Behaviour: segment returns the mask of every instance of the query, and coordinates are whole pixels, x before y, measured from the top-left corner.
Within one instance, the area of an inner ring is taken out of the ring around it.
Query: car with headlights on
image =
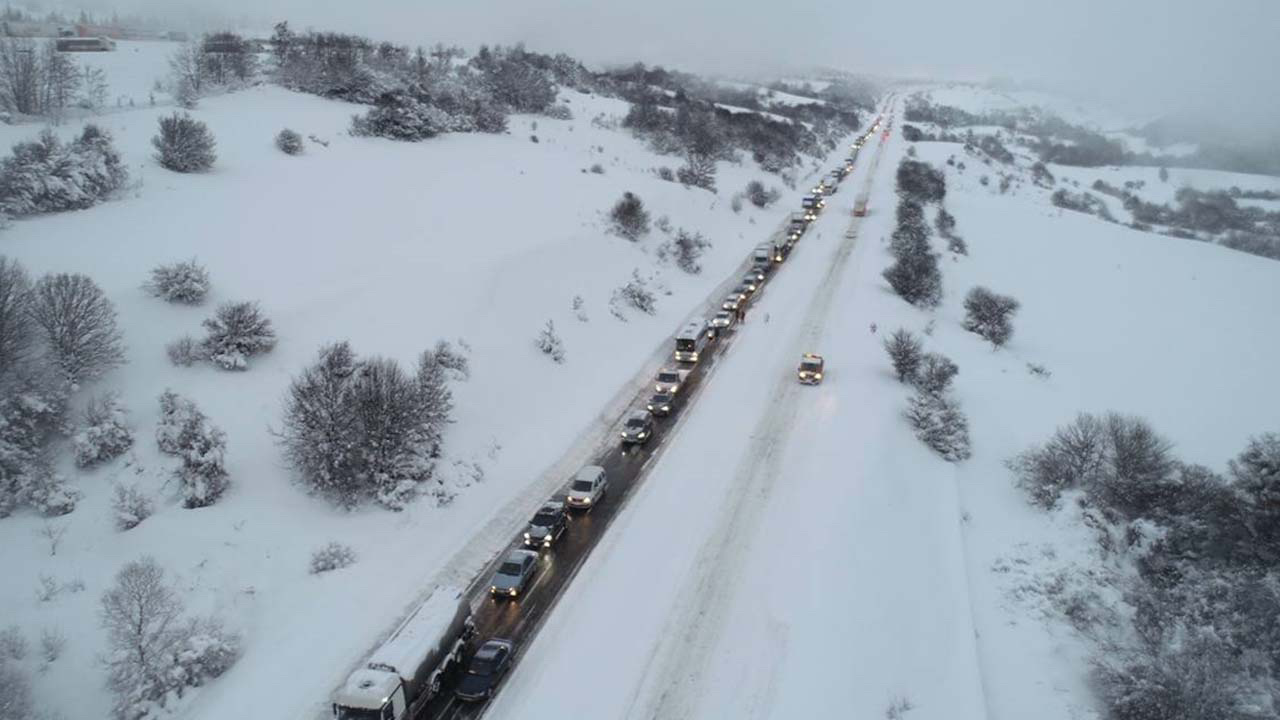
[[[675,407],[675,395],[668,393],[654,393],[647,403],[646,408],[653,416],[669,416]]]
[[[651,414],[646,410],[635,412],[628,416],[623,423],[620,434],[623,445],[646,444],[653,434],[653,419]]]
[[[508,598],[515,598],[525,590],[537,569],[538,553],[530,550],[518,549],[511,551],[499,566],[491,581],[490,588],[491,596],[497,599]]]
[[[824,360],[822,356],[811,353],[805,353],[802,357],[801,362],[797,371],[799,382],[803,384],[818,384],[822,383],[824,368]]]
[[[569,508],[588,510],[597,505],[607,492],[607,476],[605,471],[601,466],[584,466],[572,479],[566,498],[566,503]]]
[[[523,536],[525,547],[532,549],[548,549],[568,530],[569,518],[564,502],[556,501],[547,501],[537,512],[531,520]]]

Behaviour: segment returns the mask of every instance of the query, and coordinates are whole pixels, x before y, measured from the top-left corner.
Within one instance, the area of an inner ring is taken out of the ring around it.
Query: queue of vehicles
[[[457,588],[439,588],[403,622],[335,694],[331,707],[334,720],[414,720],[430,700],[439,695],[447,677],[462,670],[452,694],[463,702],[489,700],[514,661],[515,647],[511,640],[491,637],[477,647],[463,670],[464,659],[477,631],[465,593]],[[840,182],[853,171],[859,150],[883,124],[879,117],[866,133],[855,140],[850,156],[839,167],[821,179],[802,200],[802,210],[791,214],[784,232],[753,250],[749,269],[711,317],[688,322],[675,337],[674,367],[664,367],[656,374],[652,394],[643,408],[627,415],[619,432],[623,445],[645,444],[655,435],[655,419],[675,413],[692,370],[679,365],[695,365],[704,359],[710,342],[739,321],[752,296],[761,289],[772,269],[787,259],[789,253],[826,206],[825,197],[837,192]],[[528,591],[540,569],[540,553],[551,552],[558,541],[571,530],[571,510],[588,512],[600,503],[608,491],[608,475],[603,467],[588,464],[574,475],[562,500],[547,500],[528,523],[519,547],[509,550],[489,581],[489,595],[496,601],[515,601]],[[821,384],[825,362],[820,355],[805,352],[796,373],[802,384]],[[855,202],[855,215],[865,214],[865,196]]]

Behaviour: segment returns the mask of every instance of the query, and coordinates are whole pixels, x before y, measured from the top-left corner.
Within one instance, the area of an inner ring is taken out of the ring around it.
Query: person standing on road
[[[739,303],[735,311],[736,317],[736,323],[741,323],[745,318],[745,303]]]

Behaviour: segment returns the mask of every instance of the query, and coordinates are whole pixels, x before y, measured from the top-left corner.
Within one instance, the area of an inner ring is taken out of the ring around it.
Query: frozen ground
[[[1280,263],[1209,245],[1145,234],[1051,207],[1045,193],[995,194],[949,167],[947,205],[969,245],[969,257],[943,256],[944,303],[934,314],[913,310],[890,293],[880,274],[890,261],[884,241],[893,220],[892,172],[906,146],[895,137],[877,176],[868,217],[825,319],[807,314],[824,291],[854,194],[843,189],[762,299],[648,480],[584,568],[498,698],[493,717],[884,717],[888,708],[906,699],[911,720],[964,718],[1073,720],[1097,716],[1087,682],[1087,644],[1022,587],[1040,572],[1089,561],[1092,541],[1083,527],[1035,511],[1015,487],[1002,463],[1081,411],[1138,413],[1176,442],[1181,458],[1221,469],[1249,435],[1273,428],[1280,389],[1270,378],[1280,338],[1265,330],[1268,308],[1280,307]],[[975,456],[957,465],[946,464],[918,443],[901,416],[908,393],[893,377],[879,341],[898,325],[921,332],[933,322],[926,349],[945,353],[959,365],[956,392],[970,418]],[[963,294],[979,283],[1021,300],[1013,341],[999,352],[960,327]],[[800,353],[813,349],[827,356],[828,379],[818,388],[796,387],[792,374]],[[920,143],[919,156],[941,167],[955,146]],[[1031,375],[1027,363],[1044,364],[1052,377]]]
[[[129,363],[85,391],[121,390],[139,439],[129,457],[88,473],[63,467],[85,496],[75,513],[53,522],[67,529],[55,558],[38,533],[45,521],[25,513],[0,522],[1,615],[36,643],[43,628],[59,628],[71,639],[65,655],[34,680],[39,703],[71,720],[100,718],[109,702],[97,658],[105,647],[96,612],[99,597],[122,562],[153,554],[178,583],[191,611],[216,613],[245,636],[245,655],[229,674],[192,696],[186,715],[204,718],[310,716],[377,638],[444,572],[469,578],[509,536],[472,537],[510,513],[527,514],[517,500],[598,417],[703,294],[776,226],[785,209],[731,211],[728,197],[764,172],[722,164],[719,196],[659,180],[650,169],[677,162],[653,154],[625,133],[592,125],[626,112],[622,102],[568,93],[575,121],[515,116],[509,134],[450,136],[417,145],[348,137],[344,132],[358,107],[262,86],[203,101],[193,115],[208,123],[218,142],[218,163],[208,174],[182,177],[159,168],[149,156],[160,108],[108,113],[96,121],[112,132],[137,184],[127,197],[92,209],[16,222],[0,234],[0,252],[20,260],[32,273],[69,271],[89,273],[117,305]],[[457,408],[440,470],[461,492],[448,509],[423,501],[404,513],[337,512],[294,487],[269,430],[279,424],[282,395],[291,377],[327,342],[348,338],[360,355],[386,355],[407,364],[441,338],[463,338],[470,346],[472,378],[454,385]],[[228,436],[229,494],[212,509],[181,510],[166,479],[172,462],[153,446],[157,395],[168,387],[192,398]],[[244,373],[170,366],[162,347],[182,334],[196,335],[217,302],[257,299],[276,326],[281,343]],[[704,234],[714,244],[702,260],[705,276],[691,277],[655,260],[661,230],[636,245],[606,233],[605,212],[626,190],[638,193],[653,216]],[[167,305],[139,289],[150,267],[194,256],[210,269],[214,291],[201,309]],[[136,483],[160,499],[157,513],[133,531],[115,532],[107,504],[116,480]],[[636,269],[650,279],[659,299],[656,317],[625,310],[625,323],[610,316],[609,297]],[[306,574],[310,552],[333,539],[352,545],[360,559],[352,568],[318,578]],[[143,88],[164,71],[165,56],[126,51],[99,61],[139,60],[108,80]],[[533,339],[549,318],[565,341],[568,362],[557,366],[536,351]],[[314,137],[301,157],[286,157],[271,145],[274,134],[285,126]],[[37,602],[34,592],[42,574],[67,588],[52,602]],[[33,137],[38,126],[0,126],[0,144]],[[585,323],[570,308],[575,294],[584,297]],[[71,122],[56,130],[68,136],[80,128]]]

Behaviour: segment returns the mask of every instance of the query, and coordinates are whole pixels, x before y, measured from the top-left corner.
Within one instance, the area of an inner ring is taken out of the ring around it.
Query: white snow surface
[[[624,115],[624,102],[566,92],[575,121],[517,115],[505,135],[454,135],[412,144],[347,136],[350,117],[365,108],[264,86],[203,100],[192,115],[207,123],[217,139],[218,162],[208,174],[180,175],[161,169],[150,156],[160,107],[108,112],[93,120],[113,134],[135,182],[125,197],[94,208],[17,221],[0,233],[0,253],[16,258],[33,274],[82,271],[97,281],[117,307],[129,362],[77,395],[118,389],[136,432],[135,448],[123,458],[91,471],[60,467],[84,496],[73,514],[50,522],[67,530],[54,557],[40,532],[46,521],[26,511],[0,522],[0,614],[35,644],[43,628],[59,628],[70,640],[63,656],[41,673],[33,656],[24,661],[40,705],[71,720],[97,720],[111,703],[99,661],[107,642],[96,618],[99,598],[122,563],[152,554],[177,585],[191,614],[215,614],[243,636],[244,654],[227,674],[184,698],[180,715],[215,720],[232,717],[310,718],[325,712],[330,694],[437,584],[467,584],[547,496],[579,466],[670,350],[667,340],[712,287],[785,217],[785,208],[731,210],[728,198],[752,179],[769,179],[753,165],[720,165],[719,196],[659,180],[651,168],[673,164],[624,132],[595,127],[591,118]],[[323,343],[347,339],[361,356],[385,355],[408,365],[438,340],[460,338],[470,345],[471,379],[454,383],[456,408],[437,474],[459,494],[447,508],[425,498],[402,513],[336,510],[295,485],[271,431],[279,426],[284,389]],[[154,447],[158,396],[166,387],[192,399],[227,436],[231,490],[214,507],[182,510],[168,477],[174,463]],[[170,366],[163,345],[185,334],[201,336],[201,323],[220,302],[258,300],[280,335],[279,345],[244,372]],[[655,258],[666,235],[656,228],[636,245],[607,232],[607,212],[626,190],[639,194],[654,217],[705,235],[712,244],[701,260],[705,275],[689,276]],[[154,265],[194,257],[210,269],[213,291],[203,307],[174,306],[149,296],[140,287]],[[114,482],[134,483],[157,499],[157,513],[131,531],[116,532],[109,505]],[[648,279],[658,299],[655,317],[624,309],[625,323],[610,316],[609,298],[635,271]],[[353,547],[359,562],[315,577],[307,573],[309,554],[333,540]],[[549,318],[564,341],[568,362],[558,366],[537,351],[533,340]],[[137,59],[127,77],[149,78],[165,74],[164,55],[124,52],[97,60]],[[286,126],[309,138],[303,155],[291,158],[273,148],[273,136]],[[33,137],[38,125],[0,126],[0,145]],[[64,588],[50,603],[34,598],[42,575]],[[575,294],[584,297],[585,323],[571,308]],[[68,138],[81,128],[74,121],[54,129]]]
[[[833,279],[855,192],[839,193],[753,307],[736,341],[670,438],[668,447],[523,656],[489,715],[496,718],[555,716],[604,718],[795,717],[880,718],[895,701],[908,700],[910,719],[1074,720],[1099,716],[1087,682],[1089,645],[1025,589],[1044,570],[1090,562],[1094,542],[1081,524],[1029,507],[1003,462],[1083,411],[1137,413],[1174,441],[1180,458],[1221,469],[1252,434],[1273,429],[1280,390],[1272,377],[1280,336],[1265,329],[1271,308],[1280,307],[1280,263],[1207,244],[1142,233],[1051,207],[1046,192],[996,193],[977,184],[977,169],[961,175],[948,166],[947,205],[971,249],[968,258],[943,253],[944,303],[932,314],[913,309],[892,294],[880,274],[889,263],[886,239],[893,222],[893,172],[906,146],[895,135],[876,174],[871,206],[846,267]],[[880,340],[899,325],[920,333],[932,324],[925,349],[945,353],[960,366],[955,392],[970,420],[975,455],[967,462],[949,465],[920,445],[902,417],[909,391],[894,379]],[[1012,342],[999,352],[961,328],[963,294],[980,283],[1022,301]],[[805,350],[825,355],[827,378],[815,388],[795,384],[795,365]],[[942,168],[954,146],[917,142],[919,156]],[[1042,363],[1053,373],[1047,380],[1028,373],[1027,363]],[[835,293],[827,314],[818,311],[827,292]]]

